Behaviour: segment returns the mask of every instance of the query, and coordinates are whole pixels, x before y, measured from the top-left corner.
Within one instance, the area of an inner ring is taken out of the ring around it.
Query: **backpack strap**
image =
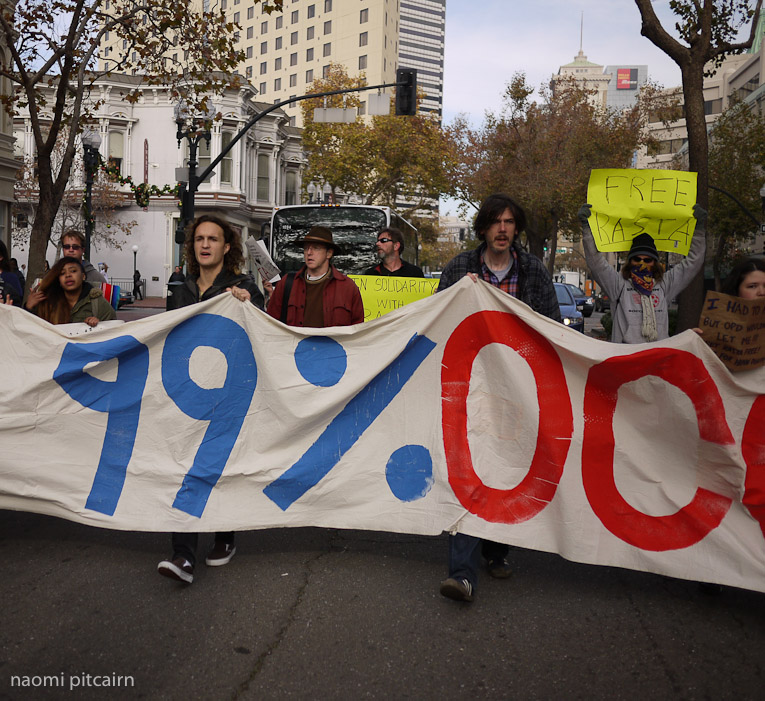
[[[284,283],[285,284],[281,308],[280,321],[286,324],[288,308],[288,304],[293,284],[297,272],[289,272],[285,278]]]

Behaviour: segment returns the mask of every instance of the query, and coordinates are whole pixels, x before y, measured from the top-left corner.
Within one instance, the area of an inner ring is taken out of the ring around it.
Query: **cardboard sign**
[[[707,291],[699,325],[703,332],[703,338],[731,372],[757,368],[765,365],[765,300],[748,300],[712,291]]]
[[[380,317],[407,304],[430,296],[435,293],[439,280],[434,278],[410,278],[391,276],[372,276],[350,275],[349,277],[356,283],[361,293],[364,310],[364,322]]]
[[[601,252],[629,251],[633,238],[640,234],[647,233],[653,237],[657,250],[688,255],[696,220],[692,213],[697,194],[697,173],[667,170],[607,169],[591,170],[587,200],[592,206],[590,224],[597,247]]]

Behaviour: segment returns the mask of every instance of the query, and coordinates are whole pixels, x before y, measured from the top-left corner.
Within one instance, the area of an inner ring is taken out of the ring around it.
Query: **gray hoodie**
[[[582,219],[583,244],[587,263],[595,279],[608,295],[611,303],[611,312],[613,320],[612,341],[619,343],[645,343],[646,339],[642,335],[642,307],[639,293],[633,286],[631,280],[627,280],[609,264],[603,255],[597,250],[590,226],[586,219]],[[703,264],[705,253],[705,226],[703,221],[698,219],[688,255],[683,261],[665,272],[661,281],[654,285],[651,295],[655,312],[658,340],[669,338],[668,319],[668,309],[671,302],[691,281]]]

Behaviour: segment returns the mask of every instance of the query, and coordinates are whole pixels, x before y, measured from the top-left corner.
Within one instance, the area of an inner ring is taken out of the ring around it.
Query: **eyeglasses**
[[[74,250],[78,250],[82,248],[83,247],[77,244],[63,244],[61,249]]]
[[[385,243],[392,242],[393,240],[389,238],[382,238],[377,240],[377,243]]]
[[[633,256],[632,259],[633,260],[638,262],[645,263],[653,262],[654,260],[653,258],[645,256]]]

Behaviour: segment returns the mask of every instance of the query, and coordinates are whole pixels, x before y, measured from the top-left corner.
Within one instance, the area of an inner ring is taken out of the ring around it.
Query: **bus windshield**
[[[333,257],[333,263],[340,272],[347,274],[360,274],[378,261],[375,255],[375,244],[379,231],[389,225],[388,209],[372,206],[327,206],[307,205],[281,208],[273,213],[271,233],[271,255],[283,274],[297,269],[303,265],[303,251],[295,243],[306,235],[312,226],[319,225],[329,228],[333,234],[333,241],[341,247],[341,252]]]

